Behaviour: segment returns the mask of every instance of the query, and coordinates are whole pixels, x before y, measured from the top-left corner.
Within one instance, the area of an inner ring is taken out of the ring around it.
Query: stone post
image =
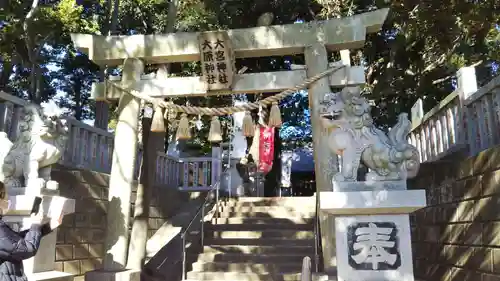
[[[412,107],[411,110],[411,117],[412,127],[415,126],[421,122],[424,116],[423,106],[423,102],[422,99],[419,98]]]
[[[335,239],[329,238],[329,243],[336,243],[337,281],[348,281],[352,280],[361,281],[381,280],[388,281],[414,281],[411,242],[411,232],[409,214],[426,206],[426,199],[425,190],[406,190],[406,181],[367,181],[363,182],[333,182],[333,192],[320,192],[320,209],[335,217]]]
[[[212,144],[211,157],[212,157],[211,172],[211,184],[215,184],[217,181],[221,180],[220,176],[222,172],[222,151],[220,143],[214,143],[216,144]]]
[[[223,174],[224,178],[222,186],[224,190],[232,195],[239,196],[245,195],[244,194],[243,182],[236,168],[236,164],[246,155],[247,145],[246,137],[243,134],[241,129],[245,112],[238,112],[233,114],[234,129],[233,130],[230,143],[232,145],[229,147],[230,155],[229,153],[230,160],[229,158],[230,167],[227,174]],[[241,105],[247,103],[240,101],[235,101],[235,106]]]
[[[337,160],[336,156],[332,155],[328,147],[328,139],[325,134],[321,124],[319,111],[320,103],[326,94],[330,92],[328,76],[314,83],[308,88],[309,103],[311,118],[313,141],[316,184],[317,197],[321,191],[331,191],[331,181]],[[335,245],[326,239],[334,230],[334,219],[325,214],[319,214],[320,222],[323,252],[324,268],[326,272],[334,271],[336,266],[335,253]],[[311,77],[325,71],[328,67],[328,58],[325,46],[320,44],[315,44],[305,49],[305,60],[307,67],[307,76]]]
[[[478,128],[472,124],[468,124],[467,120],[472,120],[473,114],[477,114],[478,118],[482,114],[473,111],[477,109],[469,109],[466,102],[478,89],[477,80],[476,78],[475,67],[462,67],[457,72],[457,89],[459,92],[460,107],[461,107],[460,122],[456,131],[459,133],[458,137],[461,144],[468,145],[469,149],[469,155],[473,155],[477,152],[481,151],[480,145],[476,145],[477,132]]]
[[[86,280],[138,280],[140,272],[130,272],[124,271],[126,265],[129,240],[130,212],[131,195],[133,187],[135,183],[134,174],[134,170],[136,162],[138,141],[137,136],[139,121],[140,100],[124,92],[119,104],[119,115],[115,133],[113,157],[109,183],[109,189],[107,215],[107,227],[105,243],[106,254],[104,258],[104,270],[88,272],[85,277]],[[126,88],[140,79],[144,68],[144,63],[138,59],[126,59],[124,65],[122,79],[122,85]]]
[[[107,102],[103,101],[96,101],[96,112],[95,116],[94,127],[102,129],[107,131],[108,129],[109,115],[109,105]]]
[[[123,269],[126,264],[128,241],[128,232],[130,216],[130,199],[134,182],[134,170],[136,162],[138,141],[137,136],[140,103],[139,99],[124,93],[121,99],[120,104],[118,120],[115,133],[114,149],[110,176],[107,217],[108,225],[106,239],[106,247],[107,253],[105,257],[104,264],[105,269]],[[125,88],[130,84],[139,80],[144,68],[143,62],[138,59],[126,59],[123,69],[122,83]]]

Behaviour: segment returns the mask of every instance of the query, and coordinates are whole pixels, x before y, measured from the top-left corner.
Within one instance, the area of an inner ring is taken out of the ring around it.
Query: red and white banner
[[[259,141],[260,139],[259,148],[259,163],[258,170],[264,173],[268,173],[271,169],[273,164],[274,152],[274,136],[275,132],[274,127],[269,127],[259,126],[260,136]]]

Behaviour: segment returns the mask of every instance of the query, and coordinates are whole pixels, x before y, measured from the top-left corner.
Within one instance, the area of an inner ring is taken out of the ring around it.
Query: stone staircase
[[[244,197],[221,202],[220,215],[205,223],[205,241],[202,253],[198,256],[186,278],[190,280],[207,280],[272,281],[300,280],[302,260],[305,256],[310,256],[314,262],[314,231],[315,197],[293,197],[271,198]]]

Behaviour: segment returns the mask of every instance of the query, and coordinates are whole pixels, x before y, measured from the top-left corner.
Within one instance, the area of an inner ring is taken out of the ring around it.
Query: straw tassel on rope
[[[271,107],[270,112],[268,126],[273,127],[279,128],[282,124],[281,113],[277,102],[273,102]]]
[[[255,133],[254,123],[253,122],[252,117],[249,111],[246,111],[243,120],[242,128],[242,132],[245,137],[253,137]]]
[[[218,116],[213,116],[212,119],[211,123],[208,137],[208,141],[213,142],[220,142],[222,141],[221,124],[219,120]]]
[[[163,112],[162,108],[158,106],[159,107],[156,107],[153,115],[151,127],[151,132],[165,132],[165,124],[164,119]]]
[[[187,114],[183,113],[179,122],[178,125],[176,136],[176,139],[184,140],[192,138],[191,137],[189,125],[189,122]]]

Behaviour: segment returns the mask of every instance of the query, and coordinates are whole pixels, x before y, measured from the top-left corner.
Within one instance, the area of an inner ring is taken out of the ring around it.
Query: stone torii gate
[[[226,31],[236,58],[279,56],[304,53],[307,69],[286,71],[245,74],[235,74],[230,92],[223,94],[242,93],[277,92],[291,88],[309,78],[325,71],[329,67],[327,51],[341,51],[342,62],[337,64],[347,65],[343,71],[338,71],[315,82],[308,89],[313,133],[316,180],[317,191],[332,191],[331,180],[336,164],[336,156],[330,154],[319,120],[319,111],[320,103],[332,87],[341,87],[365,84],[364,66],[350,66],[349,49],[358,49],[364,46],[366,34],[379,31],[387,16],[389,9],[382,9],[345,18],[314,22],[230,30]],[[161,35],[103,36],[83,34],[72,34],[72,39],[76,48],[87,54],[92,61],[99,65],[115,66],[124,64],[120,87],[132,89],[152,97],[162,98],[203,96],[222,93],[206,91],[202,77],[179,77],[169,78],[158,75],[154,78],[143,77],[144,64],[151,63],[155,64],[179,62],[200,61],[201,55],[198,39],[201,33],[176,33]],[[103,84],[95,84],[94,98],[100,103],[120,101],[118,122],[115,133],[115,145],[109,187],[108,226],[106,238],[106,248],[107,254],[104,261],[104,271],[94,273],[86,279],[113,280],[122,280],[134,279],[137,274],[131,274],[124,270],[127,262],[128,232],[130,217],[130,195],[132,191],[133,176],[137,147],[137,135],[140,100],[111,87],[104,91]],[[333,241],[323,241],[323,252],[326,271],[335,267],[335,246]],[[333,220],[325,217],[321,221],[322,233],[326,229],[334,227]],[[97,112],[96,116],[107,116],[101,112]]]

